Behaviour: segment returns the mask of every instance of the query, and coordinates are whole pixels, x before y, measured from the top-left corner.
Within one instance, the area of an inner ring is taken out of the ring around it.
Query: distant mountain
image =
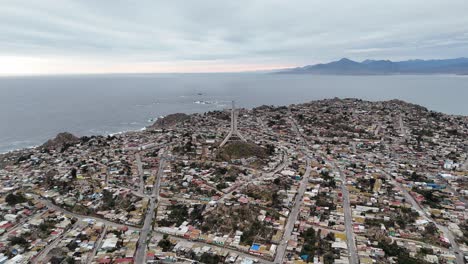
[[[366,60],[361,62],[357,62],[346,58],[343,59],[324,64],[311,65],[283,70],[276,73],[309,74],[347,75],[374,75],[407,74],[468,74],[468,58],[463,58],[439,60],[413,60],[394,62],[387,60]]]

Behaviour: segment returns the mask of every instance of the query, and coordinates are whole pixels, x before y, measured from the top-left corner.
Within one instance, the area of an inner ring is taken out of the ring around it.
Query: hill
[[[234,141],[227,144],[220,149],[218,153],[218,158],[224,161],[229,161],[235,159],[240,159],[244,158],[255,157],[261,159],[268,158],[268,152],[265,148],[255,145],[257,144],[247,142],[239,141]]]
[[[468,58],[463,58],[439,60],[412,60],[393,62],[389,60],[367,60],[360,62],[355,61],[345,58],[341,59],[341,60],[323,64],[310,65],[291,69],[287,69],[277,73],[290,74],[317,74],[340,75],[380,75],[403,74],[468,74]]]
[[[80,142],[80,139],[72,134],[67,132],[63,132],[58,134],[57,135],[54,139],[49,140],[41,146],[42,148],[52,150],[52,149],[59,150],[66,148],[79,142]]]
[[[190,116],[186,114],[182,113],[174,113],[176,114],[171,114],[157,120],[154,124],[147,128],[152,129],[156,129],[167,128],[175,125],[186,120],[190,119]]]

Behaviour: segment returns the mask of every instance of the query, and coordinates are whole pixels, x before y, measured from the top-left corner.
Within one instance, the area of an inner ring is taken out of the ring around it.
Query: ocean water
[[[399,99],[422,105],[430,109],[450,114],[468,115],[468,76],[441,75],[419,76],[336,76],[284,75],[261,73],[240,73],[236,74],[172,74],[116,75],[61,76],[33,77],[0,77],[0,152],[38,145],[55,136],[58,132],[68,131],[79,136],[98,134],[107,134],[144,128],[160,116],[178,112],[192,113],[202,112],[230,107],[230,101],[235,100],[237,105],[249,108],[265,104],[274,105],[285,105],[335,97],[344,98],[351,97],[374,101],[378,100]]]

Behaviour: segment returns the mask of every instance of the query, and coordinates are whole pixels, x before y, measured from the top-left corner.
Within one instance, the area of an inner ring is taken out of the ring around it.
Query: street
[[[302,203],[302,199],[306,189],[311,170],[310,164],[310,160],[307,158],[307,167],[302,179],[300,183],[299,189],[294,202],[294,205],[289,215],[287,223],[285,227],[283,237],[277,248],[276,253],[275,259],[274,263],[282,263],[286,252],[287,244],[290,238],[291,238],[291,234],[294,228],[294,225],[297,219],[299,212],[300,207]]]
[[[150,199],[149,206],[147,210],[142,230],[141,231],[135,256],[135,263],[145,263],[146,261],[147,239],[152,230],[152,226],[153,220],[155,216],[155,208],[157,208],[157,203],[159,203],[159,192],[161,179],[163,174],[165,161],[164,156],[164,151],[160,155],[160,159],[159,168],[157,174],[156,180],[153,186],[152,193]]]
[[[349,259],[351,264],[358,264],[359,260],[355,241],[353,227],[353,222],[352,215],[349,198],[349,193],[346,184],[346,177],[339,166],[337,166],[332,160],[331,165],[339,172],[340,176],[342,182],[341,187],[343,199],[344,218],[348,249],[349,253]]]
[[[383,174],[387,177],[388,180],[392,182],[398,187],[400,191],[402,191],[407,201],[409,201],[414,209],[417,210],[420,215],[428,221],[434,223],[438,229],[442,231],[447,239],[448,238],[452,247],[452,252],[456,255],[457,264],[464,264],[464,257],[454,236],[450,230],[445,226],[439,224],[430,217],[430,214],[425,211],[421,206],[414,198],[406,189],[402,184],[393,179],[393,177],[386,171],[382,170]]]

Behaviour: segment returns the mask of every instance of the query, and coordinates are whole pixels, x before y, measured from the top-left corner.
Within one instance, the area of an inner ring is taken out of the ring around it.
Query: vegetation
[[[102,193],[103,197],[102,198],[102,204],[100,208],[100,210],[120,209],[128,212],[134,210],[135,210],[134,202],[137,201],[134,199],[141,199],[136,197],[127,198],[129,197],[116,196],[111,192],[107,190],[103,190]]]
[[[314,255],[315,255],[316,245],[315,247],[316,241],[316,236],[315,231],[313,228],[309,228],[301,234],[301,235],[304,240],[303,248],[302,249],[300,255],[307,255],[307,257],[306,261],[312,260]]]
[[[330,176],[328,171],[322,170],[320,174],[320,177],[325,180],[324,187],[328,187],[335,188],[336,186],[336,182],[333,177]]]
[[[13,246],[18,245],[26,248],[29,247],[29,242],[23,237],[12,237],[11,239],[10,237],[10,242],[11,246]]]
[[[175,205],[171,205],[166,209],[170,211],[170,213],[166,219],[162,219],[159,223],[159,225],[164,226],[171,226],[175,225],[177,226],[181,225],[184,221],[186,221],[189,215],[187,206],[179,204]]]
[[[334,263],[335,256],[333,250],[331,246],[331,242],[335,240],[334,234],[330,233],[322,239],[320,234],[321,230],[316,231],[312,228],[309,228],[300,235],[304,240],[303,247],[301,251],[300,255],[305,257],[305,261],[309,262],[313,261],[313,256],[323,256],[323,260],[325,264],[330,264]]]
[[[250,245],[255,241],[257,241],[257,238],[261,238],[260,239],[266,237],[269,231],[261,221],[255,220],[243,233],[241,237],[241,242],[245,244]]]
[[[156,129],[167,128],[190,119],[190,116],[186,114],[182,113],[174,113],[176,114],[171,114],[157,120],[154,124],[149,127],[151,129]]]
[[[168,237],[168,235],[164,235],[163,239],[158,242],[158,247],[161,247],[164,252],[170,251],[170,249],[174,246],[170,241]]]
[[[222,258],[222,257],[218,255],[205,252],[201,255],[200,260],[201,263],[210,264],[214,264],[223,263]]]
[[[274,232],[273,226],[268,223],[258,221],[257,219],[259,208],[257,207],[244,205],[235,207],[231,206],[225,206],[221,205],[216,209],[204,216],[203,222],[200,227],[203,233],[209,231],[214,232],[219,232],[225,234],[233,233],[237,230],[242,230],[243,234],[240,241],[244,244],[250,245],[253,241],[258,242],[269,242]]]
[[[54,222],[50,220],[46,220],[38,226],[38,231],[37,235],[41,238],[47,238],[50,234],[51,230],[55,227],[55,222]]]
[[[387,256],[396,257],[397,257],[397,262],[395,263],[402,264],[420,264],[427,263],[421,259],[414,258],[410,256],[406,248],[402,248],[400,247],[395,243],[389,243],[385,240],[381,240],[378,244],[379,247],[382,248]]]
[[[263,159],[268,157],[268,150],[255,144],[247,142],[239,141],[235,141],[228,144],[221,148],[218,154],[218,159],[225,161],[229,161],[235,159],[247,158],[251,157],[255,157]]]
[[[425,199],[423,202],[423,203],[428,205],[433,208],[438,208],[438,209],[442,208],[441,205],[442,202],[444,197],[442,196],[440,192],[432,190],[426,190],[415,187],[413,187],[413,191],[414,191],[422,195]]]
[[[23,203],[27,201],[27,200],[23,195],[22,193],[18,193],[14,194],[15,193],[11,193],[6,196],[5,201],[11,206],[15,205],[19,203]]]

